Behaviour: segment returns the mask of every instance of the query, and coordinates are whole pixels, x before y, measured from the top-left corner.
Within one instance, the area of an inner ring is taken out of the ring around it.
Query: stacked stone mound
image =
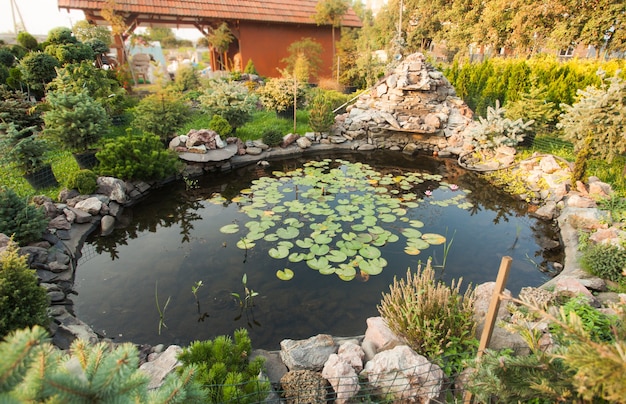
[[[379,148],[409,148],[411,152],[420,149],[435,151],[446,151],[458,155],[463,146],[463,132],[472,120],[473,113],[469,108],[456,94],[455,90],[442,73],[426,62],[424,55],[416,53],[406,57],[404,61],[397,66],[371,90],[359,96],[358,100],[347,109],[347,113],[337,117],[336,134],[356,140],[365,140]]]

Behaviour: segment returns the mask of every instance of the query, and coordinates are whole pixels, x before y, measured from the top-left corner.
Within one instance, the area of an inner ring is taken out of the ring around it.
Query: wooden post
[[[504,256],[501,261],[501,262],[496,281],[481,336],[477,354],[477,360],[483,355],[489,344],[492,335],[500,305],[502,295],[507,281],[512,260],[512,258],[508,256]],[[472,399],[472,394],[467,390],[464,395],[464,403],[467,404],[471,403]]]

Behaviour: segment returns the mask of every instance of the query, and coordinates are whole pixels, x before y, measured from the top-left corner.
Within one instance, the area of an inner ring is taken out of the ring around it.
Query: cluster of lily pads
[[[306,163],[303,167],[287,172],[273,172],[273,177],[263,177],[253,181],[250,188],[240,191],[240,195],[232,199],[251,220],[243,224],[247,231],[237,244],[239,248],[247,250],[253,248],[258,240],[276,243],[268,251],[270,257],[295,263],[304,261],[311,268],[324,275],[335,274],[345,282],[358,277],[366,279],[371,275],[380,274],[387,263],[379,247],[399,241],[399,234],[406,238],[405,252],[414,256],[431,246],[445,243],[445,236],[433,233],[422,233],[423,222],[407,218],[407,209],[417,208],[424,200],[424,192],[416,192],[418,184],[428,181],[436,182],[439,188],[458,190],[457,186],[445,183],[440,175],[414,172],[401,175],[381,174],[364,163],[354,163],[342,160],[325,159]],[[473,206],[468,202],[463,202],[466,191],[462,190],[455,196],[447,200],[431,202],[441,206],[454,204],[463,209]],[[220,232],[233,235],[243,230],[238,222],[221,227]],[[275,273],[280,280],[290,280],[294,275],[293,269],[285,268]],[[219,204],[226,200],[217,193],[208,201]],[[396,229],[388,224],[398,221],[405,224]]]

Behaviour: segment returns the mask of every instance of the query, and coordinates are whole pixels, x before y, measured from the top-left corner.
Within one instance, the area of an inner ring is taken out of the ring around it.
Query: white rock
[[[81,210],[90,214],[91,215],[98,215],[102,207],[102,202],[98,198],[94,197],[90,197],[77,203],[75,206],[75,209]]]
[[[182,351],[182,347],[175,345],[171,345],[153,361],[142,364],[139,369],[147,374],[150,378],[150,382],[147,389],[155,389],[161,386],[166,376],[173,372],[181,363],[177,360],[178,356]]]
[[[413,402],[428,403],[432,402],[440,396],[445,374],[439,366],[430,362],[425,357],[418,354],[406,345],[402,345],[389,350],[378,353],[373,359],[366,364],[363,373],[367,375],[370,384],[376,388],[383,397],[392,396],[395,402]]]
[[[331,385],[336,394],[335,403],[340,404],[348,403],[359,391],[359,380],[357,374],[350,364],[341,359],[337,354],[332,354],[324,365],[322,372],[322,375]]]

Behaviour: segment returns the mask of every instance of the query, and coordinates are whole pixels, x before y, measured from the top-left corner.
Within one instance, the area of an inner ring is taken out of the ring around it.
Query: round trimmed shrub
[[[97,174],[92,171],[87,169],[77,171],[73,172],[69,177],[67,183],[67,187],[71,189],[76,189],[81,194],[86,195],[94,193],[97,187]]]
[[[221,136],[226,136],[230,135],[233,130],[232,126],[228,122],[226,119],[218,115],[214,115],[209,123],[209,129],[213,130]]]

